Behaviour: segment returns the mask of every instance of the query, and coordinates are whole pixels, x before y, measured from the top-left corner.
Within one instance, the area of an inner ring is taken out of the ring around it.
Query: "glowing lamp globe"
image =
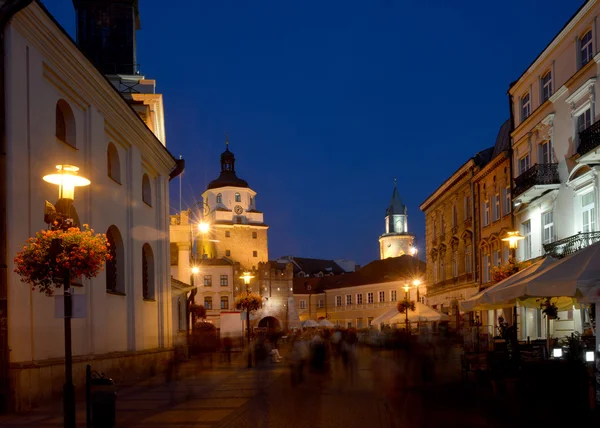
[[[525,239],[518,231],[514,231],[512,232],[507,232],[507,236],[506,237],[501,239],[502,241],[510,243],[509,244],[510,248],[515,249],[517,248],[517,245],[519,241]]]
[[[80,187],[90,185],[90,180],[81,176],[77,175],[79,168],[72,165],[57,165],[56,168],[58,173],[47,175],[43,177],[43,180],[49,183],[59,185],[59,199],[67,199],[74,200],[74,191],[75,187]]]
[[[198,224],[198,228],[201,233],[206,233],[210,230],[210,226],[208,223],[202,222]]]

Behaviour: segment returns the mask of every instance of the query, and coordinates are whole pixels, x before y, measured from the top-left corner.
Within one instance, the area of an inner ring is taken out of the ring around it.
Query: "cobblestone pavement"
[[[118,396],[117,427],[163,427],[167,428],[200,427],[228,428],[233,427],[337,428],[372,427],[464,427],[495,426],[483,404],[487,399],[484,393],[467,389],[454,381],[460,374],[456,353],[446,350],[438,358],[435,378],[423,384],[418,359],[395,352],[361,348],[358,353],[357,364],[354,370],[347,373],[339,360],[333,360],[328,376],[308,374],[300,385],[292,387],[289,367],[286,363],[264,365],[251,369],[245,368],[245,360],[242,356],[230,364],[215,361],[211,364],[194,361],[182,364],[177,378],[166,384],[164,378],[154,378],[135,387],[123,389]],[[0,417],[0,427],[13,428],[25,426],[43,428],[62,427],[61,402],[29,414]],[[79,407],[77,417],[79,427],[85,427],[85,408]]]

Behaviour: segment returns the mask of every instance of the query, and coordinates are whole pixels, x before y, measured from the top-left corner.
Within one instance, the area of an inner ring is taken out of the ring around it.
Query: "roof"
[[[293,286],[295,294],[315,294],[334,289],[395,281],[423,276],[425,273],[425,262],[408,255],[404,255],[399,257],[376,260],[368,264],[356,272],[335,276],[313,277],[307,278],[295,277]]]
[[[321,273],[325,274],[332,273],[335,275],[345,274],[343,273],[347,272],[334,261],[330,260],[310,258],[305,258],[289,256],[287,257],[283,257],[280,259],[292,262],[294,269],[294,276],[303,271],[306,275],[311,276]]]
[[[229,260],[225,258],[208,258],[204,259],[200,259],[198,263],[201,265],[210,266],[228,266],[233,265],[233,261]]]
[[[185,289],[190,287],[190,285],[174,278],[175,277],[171,276],[171,286],[178,289]]]
[[[235,156],[229,149],[228,141],[226,144],[226,150],[222,153],[220,158],[221,166],[221,172],[218,178],[210,182],[207,189],[211,189],[225,187],[233,187],[248,188],[249,186],[245,180],[238,178],[235,172]]]
[[[512,130],[512,121],[508,118],[501,126],[498,132],[491,159],[495,158],[496,156],[504,151],[509,150],[511,146],[510,138],[510,134]]]
[[[394,183],[394,188],[389,207],[386,210],[386,216],[397,214],[405,215],[407,208],[403,203],[400,197],[395,184]]]

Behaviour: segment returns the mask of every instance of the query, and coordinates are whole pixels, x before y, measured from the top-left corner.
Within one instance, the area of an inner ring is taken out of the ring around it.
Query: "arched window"
[[[107,150],[107,170],[108,176],[121,185],[121,171],[120,166],[119,155],[117,150],[113,143],[109,143]]]
[[[147,243],[144,243],[142,250],[142,284],[143,298],[147,300],[148,299],[154,299],[155,288],[154,283],[154,261],[153,254],[151,246]]]
[[[61,99],[56,103],[56,130],[55,128],[56,137],[61,141],[74,147],[76,147],[75,120],[72,110],[68,103],[65,100]]]
[[[143,200],[147,205],[152,206],[152,194],[150,180],[147,174],[143,174],[142,183],[142,196]]]
[[[109,252],[112,259],[106,262],[106,289],[108,292],[119,293],[124,293],[124,250],[123,243],[120,232],[116,226],[112,225],[108,228],[106,235],[109,246]]]
[[[216,198],[216,202],[217,204],[222,203],[222,194],[220,193],[218,194],[217,194]]]
[[[240,193],[237,193],[236,191],[235,196],[235,202],[241,202],[241,197]]]

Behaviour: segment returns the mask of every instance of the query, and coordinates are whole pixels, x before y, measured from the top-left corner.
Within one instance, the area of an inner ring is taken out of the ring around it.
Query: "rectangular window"
[[[483,226],[485,226],[489,225],[490,221],[490,204],[488,200],[485,200],[483,204],[482,210]]]
[[[397,301],[397,290],[391,290],[390,295],[390,301],[394,302]]]
[[[231,252],[230,250],[226,250],[225,253],[226,253],[226,257],[230,257],[231,256]]]
[[[493,220],[495,221],[499,220],[501,215],[500,212],[500,196],[499,194],[495,194],[493,198],[494,205],[493,214]]]
[[[306,309],[306,300],[300,300],[299,303],[299,308],[302,309]]]
[[[502,189],[503,209],[503,215],[508,215],[511,211],[511,191],[509,186],[506,186],[506,187]]]
[[[530,167],[530,159],[529,154],[527,154],[519,159],[519,175],[520,175],[527,171]]]
[[[225,237],[230,237],[230,231],[226,231],[225,233]]]
[[[221,310],[225,310],[229,309],[229,300],[227,296],[221,296],[220,303],[221,301]]]
[[[498,254],[495,250],[492,254],[492,258],[493,258],[492,262],[492,266],[497,266],[498,264]]]
[[[490,257],[488,254],[484,254],[483,259],[482,274],[483,272],[483,283],[486,283],[490,281]]]
[[[440,277],[440,281],[444,281],[446,278],[445,262],[443,258],[444,257],[440,257],[439,262]]]
[[[323,299],[319,299],[318,302],[318,308],[323,308],[324,306],[324,301]]]
[[[500,266],[502,263],[502,254],[501,249],[496,249],[495,251],[495,255],[496,261],[495,266]]]
[[[577,127],[578,133],[579,133],[591,126],[591,111],[588,107],[584,112],[577,116]]]
[[[212,297],[207,296],[205,297],[204,298],[204,305],[205,309],[210,310],[212,309]]]
[[[544,102],[549,99],[552,95],[553,91],[552,90],[552,73],[553,72],[549,71],[542,77],[542,102]]]
[[[257,239],[257,232],[252,232],[252,237],[253,239]]]
[[[357,294],[356,297],[356,302],[358,305],[362,305],[363,303],[363,295],[361,294]]]
[[[550,148],[550,143],[551,142],[548,141],[541,143],[539,147],[539,151],[540,163],[543,164],[548,164],[552,163],[552,156]]]
[[[342,306],[342,297],[340,296],[336,296],[336,306]]]
[[[472,247],[471,245],[467,245],[465,249],[465,269],[466,273],[472,273]]]
[[[351,305],[352,303],[352,296],[350,295],[346,295],[346,305]]]
[[[522,247],[523,260],[531,259],[532,255],[532,250],[531,227],[531,223],[529,219],[521,224],[521,233],[524,238],[522,241],[521,249]]]
[[[543,244],[548,244],[554,241],[554,233],[553,212],[551,211],[542,214],[542,219],[543,231],[542,236]]]
[[[385,293],[384,291],[380,291],[379,294],[379,302],[385,302]]]
[[[581,196],[582,218],[582,232],[591,232],[595,231],[595,214],[594,191],[589,191],[591,192],[586,193]]]
[[[258,252],[257,251],[253,251],[253,257],[257,257],[258,256]]]
[[[579,41],[580,47],[580,68],[587,64],[592,59],[593,55],[592,33],[590,29]]]
[[[220,275],[220,285],[223,286],[228,286],[228,275]]]
[[[504,253],[503,260],[506,262],[504,263],[508,262],[508,261],[510,257],[510,249],[508,245],[504,245],[503,250],[504,248]]]
[[[455,249],[452,253],[452,270],[453,278],[459,277],[458,276],[458,253]]]
[[[521,121],[525,120],[530,116],[531,112],[530,94],[528,93],[521,98]]]
[[[457,225],[457,209],[455,203],[452,207],[452,226],[454,229]]]
[[[471,218],[471,202],[470,195],[466,195],[464,198],[464,220]]]
[[[368,292],[367,295],[367,303],[370,304],[374,303],[374,293],[372,292]]]
[[[212,285],[212,275],[205,275],[204,278],[204,286],[207,287],[211,287]]]

